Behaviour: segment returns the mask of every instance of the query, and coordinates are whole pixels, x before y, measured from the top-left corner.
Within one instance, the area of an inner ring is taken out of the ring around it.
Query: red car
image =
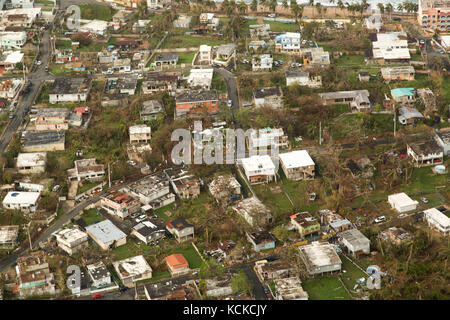
[[[92,299],[100,299],[104,297],[104,294],[102,293],[96,293],[92,295]]]

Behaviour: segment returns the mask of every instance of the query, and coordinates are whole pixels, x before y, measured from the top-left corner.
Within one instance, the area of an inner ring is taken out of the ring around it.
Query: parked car
[[[39,60],[37,60],[36,59],[35,64],[39,66],[40,65],[43,63]]]
[[[421,201],[424,203],[428,203],[429,201],[427,198],[423,197],[421,197]]]
[[[227,106],[230,107],[232,107],[232,100],[228,100],[227,102]]]
[[[401,214],[397,217],[401,219],[402,219],[407,217],[408,215],[404,213]]]
[[[378,223],[386,221],[386,217],[384,216],[380,216],[375,219],[375,223]]]
[[[102,293],[96,293],[92,295],[92,299],[100,299],[104,297],[104,294]]]
[[[124,286],[120,286],[119,288],[119,292],[124,292],[128,290],[128,287]]]
[[[145,220],[147,217],[146,215],[141,215],[135,220],[137,224],[138,223],[139,223]]]

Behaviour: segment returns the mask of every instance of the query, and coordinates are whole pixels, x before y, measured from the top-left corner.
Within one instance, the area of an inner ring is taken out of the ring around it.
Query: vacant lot
[[[306,281],[302,284],[303,288],[308,294],[310,300],[350,300],[351,298],[336,275],[332,277],[328,277],[315,279]]]
[[[83,5],[79,5],[81,12],[81,19],[85,19],[92,20],[96,19],[97,20],[111,21],[112,17],[117,11],[117,10],[105,5],[85,4]]]
[[[211,46],[215,46],[227,43],[227,41],[225,40],[218,39],[208,35],[204,36],[182,35],[175,35],[167,38],[167,39],[161,48],[181,48],[198,47],[203,44],[209,45]]]

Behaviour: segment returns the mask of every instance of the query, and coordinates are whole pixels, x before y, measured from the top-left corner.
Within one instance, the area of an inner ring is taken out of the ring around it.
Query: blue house
[[[397,88],[391,90],[391,94],[395,102],[401,105],[412,105],[415,103],[416,99],[416,90],[413,88]]]
[[[247,233],[247,237],[248,241],[252,244],[254,250],[258,252],[261,251],[275,248],[275,239],[269,232],[265,231],[261,231],[252,233],[251,234]]]

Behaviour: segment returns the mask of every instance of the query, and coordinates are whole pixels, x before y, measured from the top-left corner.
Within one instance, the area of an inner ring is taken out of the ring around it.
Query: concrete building
[[[178,85],[178,76],[174,75],[162,74],[148,74],[145,78],[142,84],[142,91],[144,95],[151,94],[155,92],[164,91],[168,91],[172,92],[176,90]]]
[[[250,184],[256,184],[267,183],[276,180],[276,175],[275,166],[272,160],[269,155],[265,155],[259,156],[260,155],[255,155],[248,158],[242,159],[242,164],[246,177]]]
[[[19,153],[17,158],[16,165],[17,169],[20,174],[30,174],[41,173],[45,172],[45,168],[47,159],[47,155],[44,151],[40,153]]]
[[[435,140],[430,140],[425,141],[421,142],[415,142],[407,143],[407,153],[414,165],[418,167],[435,165],[443,163],[443,157],[444,155],[443,150]]]
[[[3,200],[3,207],[7,209],[13,210],[17,210],[25,212],[35,212],[37,208],[40,197],[41,192],[30,192],[12,191],[7,193],[7,194]]]
[[[58,231],[53,234],[56,238],[57,243],[59,248],[60,248],[66,252],[71,256],[81,250],[89,246],[88,241],[88,235],[84,232],[75,227],[72,228],[62,229]]]
[[[191,69],[189,75],[187,79],[187,83],[190,88],[208,90],[210,90],[213,77],[214,69],[210,68],[206,69]]]
[[[149,143],[151,138],[151,127],[148,126],[144,124],[139,124],[141,125],[137,125],[131,126],[129,127],[129,131],[130,143]]]
[[[325,273],[330,273],[341,270],[342,263],[338,255],[335,250],[333,245],[325,242],[314,241],[310,244],[299,247],[300,256],[305,265],[307,270],[310,275],[321,275]]]
[[[27,131],[24,138],[23,152],[33,152],[56,151],[61,151],[65,149],[65,131],[55,131],[35,132]]]
[[[257,231],[250,233],[246,232],[247,239],[252,246],[253,250],[257,252],[258,252],[275,248],[275,239],[269,232],[265,231]]]
[[[352,91],[343,91],[333,92],[319,93],[319,97],[322,99],[322,103],[325,105],[348,104],[352,112],[362,112],[371,110],[371,105],[369,97],[369,90],[354,90]]]
[[[276,294],[275,299],[278,300],[308,300],[308,293],[304,291],[301,285],[301,280],[297,277],[292,277],[288,278],[284,278],[278,279],[273,280],[274,282]]]
[[[152,278],[152,269],[148,263],[142,255],[137,256],[114,262],[113,263],[114,268],[117,274],[122,281],[125,286],[133,286],[135,282],[143,280]]]
[[[261,54],[257,55],[253,55],[252,58],[252,71],[271,71],[273,66],[273,58],[272,54]]]
[[[178,195],[181,199],[185,199],[196,198],[200,195],[200,180],[196,177],[190,174],[186,171],[182,169],[175,169],[174,168],[165,170],[164,171],[168,178],[176,195]]]
[[[180,243],[194,238],[194,225],[189,223],[188,221],[183,218],[176,218],[166,223],[166,228],[177,240]]]
[[[94,224],[90,225],[86,227],[86,231],[89,236],[104,250],[108,250],[126,244],[126,234],[119,229],[109,220],[105,220]]]
[[[28,296],[47,295],[54,295],[56,292],[56,284],[53,273],[50,272],[49,266],[46,255],[43,251],[36,251],[24,256],[18,257],[17,262],[16,271],[18,288],[20,296],[24,297]]]
[[[111,274],[108,270],[103,262],[98,262],[98,263],[87,265],[87,270],[92,282],[92,287],[97,288],[101,288],[110,286],[112,283]]]
[[[405,193],[396,193],[398,194],[393,194],[388,196],[388,202],[391,206],[392,208],[396,210],[400,213],[402,213],[416,210],[418,203],[418,201],[413,200]]]
[[[0,226],[0,248],[3,249],[13,249],[17,243],[18,238],[19,234],[19,226],[17,225],[7,225],[3,226]]]
[[[291,180],[307,180],[314,179],[315,175],[315,164],[314,162],[306,150],[297,150],[291,152],[283,153],[279,154],[280,162],[281,166],[286,177]]]
[[[414,88],[397,88],[391,90],[391,94],[394,101],[398,104],[402,106],[412,106],[415,104],[416,100],[416,92]]]
[[[36,132],[37,131],[65,130],[70,129],[68,121],[70,113],[70,110],[67,108],[41,108],[36,110],[38,111],[34,117],[35,127]]]
[[[313,47],[309,48],[304,48],[300,50],[300,53],[303,59],[303,64],[306,66],[311,65],[309,66],[325,67],[329,65],[330,65],[330,53],[327,51],[323,51],[325,50],[321,47]]]
[[[84,33],[90,33],[97,34],[102,36],[106,35],[108,26],[108,22],[107,21],[97,20],[91,20],[91,21],[82,25],[78,26],[78,31]]]
[[[375,38],[372,44],[372,57],[376,62],[380,64],[397,63],[409,63],[411,56],[408,47],[407,37],[406,33],[402,31],[403,32],[377,33]]]
[[[288,32],[286,33],[280,34],[275,37],[275,49],[277,52],[291,54],[299,54],[300,52],[301,40],[301,34],[299,33]]]
[[[213,115],[217,114],[219,105],[219,98],[217,92],[214,90],[207,90],[209,91],[189,92],[182,92],[176,96],[176,103],[175,118],[190,118],[201,115],[205,110],[208,114]]]
[[[287,71],[285,75],[286,75],[286,85],[288,86],[296,84],[300,86],[305,86],[311,88],[320,88],[322,85],[322,77],[320,76],[310,77],[310,73],[309,72],[297,71]]]
[[[23,79],[8,79],[4,80],[0,80],[0,98],[8,99],[12,99],[16,97],[22,87],[23,83]]]
[[[413,66],[402,66],[400,67],[387,67],[381,68],[381,74],[383,79],[387,82],[400,80],[407,81],[414,81],[415,71]]]
[[[283,128],[274,128],[269,127],[251,131],[250,135],[247,140],[246,139],[248,151],[257,153],[259,151],[268,150],[276,148],[281,149],[289,147],[289,143],[288,136],[284,132]]]
[[[209,65],[212,61],[212,47],[208,45],[200,45],[198,55],[198,62],[201,64]]]
[[[442,130],[442,129],[439,131],[435,131],[433,135],[434,138],[437,143],[442,149],[445,156],[450,156],[450,130]]]
[[[155,57],[154,65],[159,67],[162,66],[173,66],[177,65],[179,57],[177,53],[162,53],[162,54]]]
[[[265,227],[273,222],[273,216],[268,208],[258,199],[254,197],[250,197],[242,200],[238,202],[232,207],[234,211],[238,213],[250,226],[255,227]]]
[[[279,109],[283,108],[282,91],[280,87],[267,87],[265,88],[257,88],[253,89],[253,102],[256,107],[269,107],[273,109]]]
[[[417,17],[419,25],[424,29],[431,31],[438,30],[442,32],[450,32],[450,24],[449,26],[448,21],[450,14],[450,0],[418,0],[418,10]]]
[[[156,243],[159,240],[165,238],[166,230],[164,226],[160,224],[155,221],[144,221],[133,227],[132,234],[137,238],[146,244]]]
[[[77,78],[66,77],[62,78],[58,78],[54,80],[53,86],[49,94],[49,103],[52,104],[70,102],[84,102],[86,101],[91,88],[91,80],[87,78]]]
[[[370,240],[362,234],[359,230],[355,229],[351,229],[342,232],[338,234],[341,243],[347,250],[351,254],[355,257],[359,256],[361,254],[370,254]]]
[[[431,209],[424,210],[424,218],[428,225],[447,236],[450,232],[450,218],[435,208],[431,208]]]
[[[173,254],[171,255],[166,257],[165,260],[166,263],[172,276],[172,277],[182,275],[190,272],[189,264],[185,257],[181,254]]]
[[[175,201],[175,197],[173,193],[170,192],[170,181],[164,173],[157,173],[152,175],[147,176],[142,179],[132,183],[124,188],[123,191],[129,194],[135,198],[140,200],[142,204],[146,205],[150,204],[153,208],[153,203],[159,199],[167,195],[172,195],[173,197],[172,202]]]
[[[127,194],[123,193],[119,191],[114,191],[109,194],[101,198],[101,207],[111,214],[123,219],[134,213],[138,212],[141,207],[140,202]]]
[[[5,50],[15,49],[20,50],[27,40],[27,37],[26,32],[22,31],[18,32],[4,31],[0,33],[0,49]]]
[[[95,181],[101,181],[105,175],[104,164],[96,164],[96,159],[93,158],[89,159],[76,160],[74,161],[75,167],[68,170],[68,179],[71,181],[80,181],[84,180]]]
[[[158,117],[163,115],[165,111],[160,101],[154,100],[147,100],[149,101],[144,101],[143,104],[142,110],[140,113],[140,119],[144,121],[149,121],[155,119],[159,118]]]

